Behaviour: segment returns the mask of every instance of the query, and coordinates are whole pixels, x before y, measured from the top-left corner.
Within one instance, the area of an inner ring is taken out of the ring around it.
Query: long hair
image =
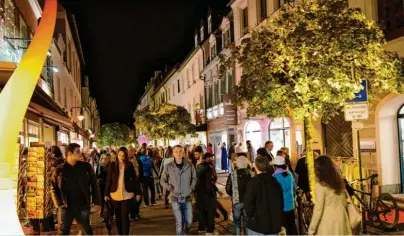
[[[125,166],[125,169],[128,169],[131,163],[129,162],[129,158],[128,149],[126,147],[122,147],[118,149],[118,154],[119,156],[119,152],[123,152],[124,154],[124,158],[123,162]],[[119,168],[119,159],[117,156],[117,163],[116,168]],[[118,170],[119,172],[119,169]]]
[[[323,155],[318,157],[315,161],[315,170],[316,178],[317,176],[319,182],[334,190],[337,194],[339,194],[343,191],[344,187],[344,183],[339,172],[337,170],[335,165],[329,156]]]

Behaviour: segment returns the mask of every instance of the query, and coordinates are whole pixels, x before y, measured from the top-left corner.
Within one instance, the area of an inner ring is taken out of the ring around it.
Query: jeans
[[[169,204],[169,199],[170,191],[166,189],[164,189],[164,198],[165,206],[168,206]]]
[[[233,204],[232,208],[233,212],[233,219],[235,230],[235,235],[241,235],[241,217],[243,217],[244,234],[247,235],[246,229],[247,225],[247,217],[245,209],[242,202],[240,203]]]
[[[246,231],[247,231],[247,235],[267,235],[265,234],[259,233],[254,231],[247,228]]]
[[[90,208],[91,207],[88,206],[84,207],[73,207],[63,208],[62,211],[61,233],[61,235],[69,235],[73,220],[76,219],[77,225],[78,223],[80,227],[84,232],[84,234],[88,235],[92,235],[93,233],[91,227],[89,223]]]
[[[115,210],[116,224],[118,231],[119,235],[129,235],[130,224],[129,215],[132,203],[132,199],[128,199],[130,200],[117,201],[113,201],[114,208]]]
[[[151,204],[155,204],[155,187],[154,180],[153,176],[144,176],[142,179],[143,191],[144,197],[144,201],[146,206],[149,206],[149,190],[150,188],[151,198]]]
[[[198,211],[198,231],[205,231],[205,228],[207,233],[213,233],[215,228],[215,224],[216,202],[216,195],[211,196],[206,194],[198,194],[197,199],[197,203],[196,203]]]
[[[176,222],[176,234],[179,235],[184,235],[184,230],[185,228],[185,232],[189,232],[190,228],[192,224],[192,202],[173,202],[172,205],[174,215]]]

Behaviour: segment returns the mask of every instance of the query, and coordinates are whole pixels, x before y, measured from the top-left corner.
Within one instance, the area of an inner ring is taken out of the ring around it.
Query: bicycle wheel
[[[384,228],[388,229],[392,229],[397,225],[399,216],[399,211],[396,200],[389,194],[387,193],[383,193],[377,200],[376,204],[375,208],[376,207],[375,211],[378,218],[378,219]]]
[[[304,203],[303,208],[302,217],[304,229],[305,230],[304,234],[307,234],[308,232],[309,227],[313,212],[313,205],[310,203]]]

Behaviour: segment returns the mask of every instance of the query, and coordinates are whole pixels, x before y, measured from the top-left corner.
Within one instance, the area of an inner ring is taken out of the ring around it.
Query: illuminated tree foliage
[[[347,0],[305,0],[294,6],[286,5],[280,10],[278,15],[270,18],[249,33],[239,47],[233,48],[232,57],[222,60],[222,71],[237,62],[242,68],[242,75],[240,83],[235,89],[238,105],[247,104],[247,112],[249,116],[265,114],[269,117],[292,117],[297,120],[304,120],[306,129],[306,147],[309,170],[310,185],[313,192],[315,184],[314,163],[312,148],[313,137],[312,121],[319,118],[326,122],[340,112],[347,98],[354,98],[354,94],[361,89],[360,81],[367,78],[371,99],[382,92],[389,92],[402,93],[404,84],[403,73],[403,60],[393,53],[387,52],[382,48],[385,41],[383,33],[376,23],[366,19],[365,15],[358,9],[349,8]]]
[[[191,116],[188,112],[184,107],[170,104],[163,104],[163,105],[154,109],[150,111],[136,111],[134,115],[135,120],[135,124],[138,129],[150,139],[172,139],[189,134],[195,134],[195,126],[191,122]]]
[[[102,125],[97,141],[98,146],[104,147],[107,146],[117,146],[115,147],[123,146],[129,143],[130,141],[130,128],[127,126],[122,124],[116,123],[111,123],[113,124],[108,124]]]

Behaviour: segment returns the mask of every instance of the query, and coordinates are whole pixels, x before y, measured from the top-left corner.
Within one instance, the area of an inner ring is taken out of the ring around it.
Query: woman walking
[[[127,147],[121,147],[118,151],[118,157],[116,162],[112,162],[109,167],[107,181],[105,189],[105,201],[112,201],[115,210],[116,222],[117,227],[119,235],[129,235],[130,223],[129,217],[131,202],[132,204],[132,198],[136,197],[136,200],[140,200],[141,195],[141,191],[140,182],[137,180],[133,164],[129,160]]]
[[[331,159],[327,156],[319,156],[315,161],[315,173],[317,178],[316,189],[315,188],[316,203],[313,212],[313,214],[309,229],[309,235],[352,235],[351,227],[347,210],[347,201],[345,191],[344,182]]]
[[[108,169],[110,161],[110,154],[103,154],[100,159],[99,166],[96,173],[97,175],[98,184],[102,195],[102,207],[101,214],[102,214],[104,206],[105,201],[104,200],[105,187],[106,185],[108,173]]]

